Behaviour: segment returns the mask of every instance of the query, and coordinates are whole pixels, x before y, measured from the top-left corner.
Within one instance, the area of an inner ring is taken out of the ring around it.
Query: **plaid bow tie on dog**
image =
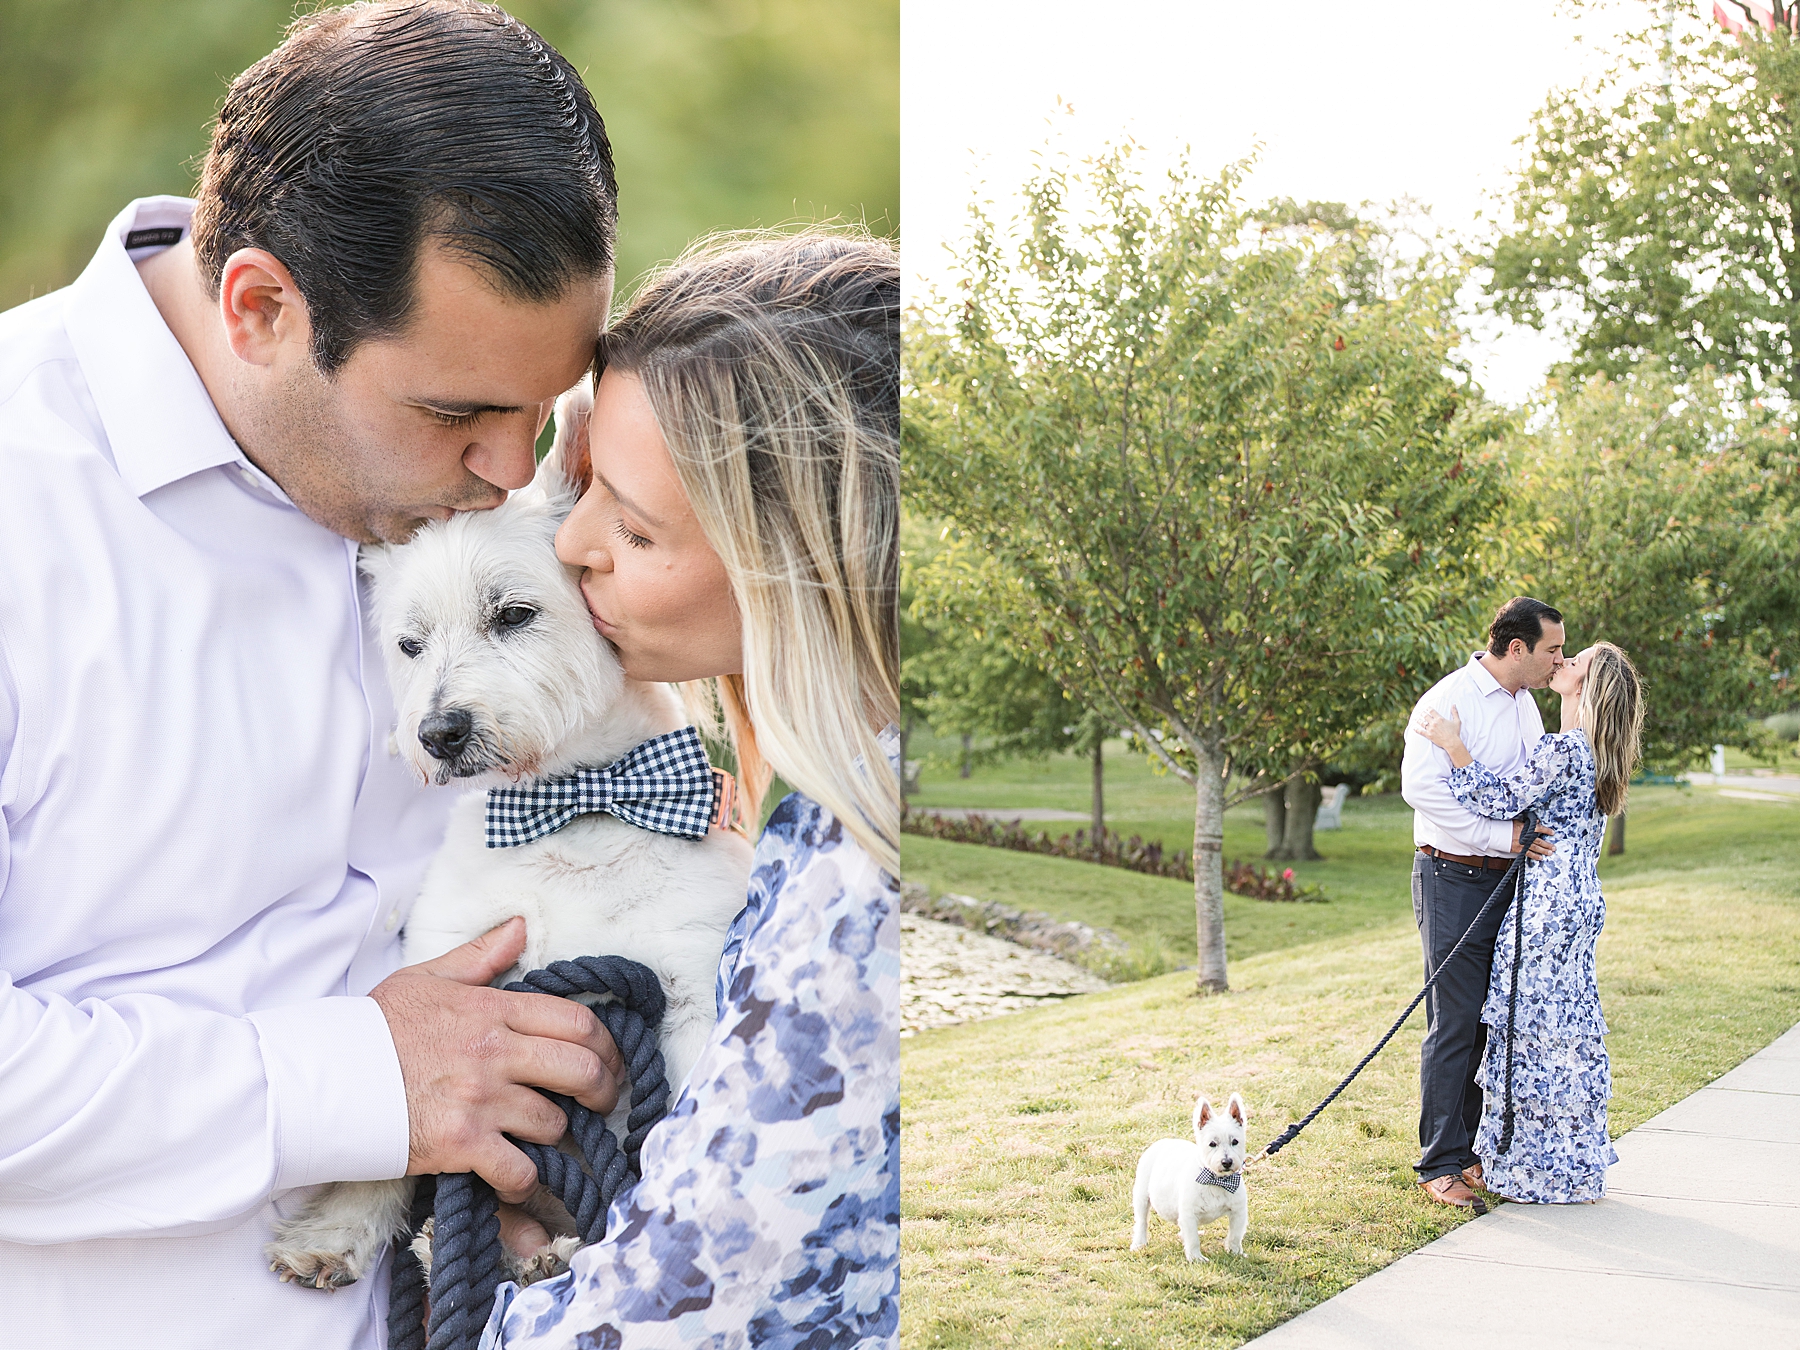
[[[640,828],[691,839],[702,839],[715,819],[723,824],[729,801],[729,776],[712,768],[697,730],[689,726],[642,743],[608,766],[581,768],[566,776],[535,781],[527,786],[489,790],[486,808],[486,846],[493,849],[522,845],[556,832],[580,814],[605,812]]]
[[[1222,1177],[1215,1174],[1203,1165],[1199,1170],[1197,1178],[1199,1184],[1218,1187],[1229,1193],[1235,1193],[1242,1182],[1242,1173],[1234,1172]]]

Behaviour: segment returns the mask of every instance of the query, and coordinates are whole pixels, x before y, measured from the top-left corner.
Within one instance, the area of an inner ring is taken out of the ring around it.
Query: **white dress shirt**
[[[1405,735],[1402,774],[1402,797],[1415,811],[1414,843],[1461,855],[1508,856],[1512,851],[1512,822],[1487,820],[1470,812],[1449,792],[1448,781],[1452,766],[1447,752],[1428,741],[1414,729],[1424,710],[1431,709],[1446,717],[1454,706],[1461,719],[1461,738],[1474,759],[1502,776],[1518,770],[1545,731],[1537,705],[1528,688],[1509,694],[1481,663],[1482,652],[1475,652],[1468,663],[1441,679],[1416,704]]]
[[[0,1298],[7,1346],[377,1347],[386,1276],[331,1294],[280,1284],[260,1253],[273,1221],[316,1182],[400,1176],[408,1159],[408,1120],[398,1060],[382,1014],[365,993],[397,964],[397,937],[454,794],[421,790],[386,748],[392,717],[380,656],[360,614],[355,545],[308,519],[240,453],[132,264],[189,227],[192,202],[167,197],[135,201],[111,224],[99,251],[75,284],[0,315]],[[164,232],[127,253],[128,233]]]

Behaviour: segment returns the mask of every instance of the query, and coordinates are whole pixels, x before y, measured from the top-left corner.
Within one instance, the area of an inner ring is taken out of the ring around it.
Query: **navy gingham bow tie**
[[[1242,1174],[1235,1171],[1222,1177],[1215,1174],[1204,1166],[1200,1166],[1197,1179],[1200,1184],[1219,1187],[1229,1193],[1236,1193],[1242,1181]]]
[[[535,781],[527,786],[490,789],[486,806],[486,846],[502,848],[523,845],[555,832],[581,814],[604,812],[643,829],[693,839],[705,837],[725,788],[709,761],[697,729],[690,726],[645,741],[609,766],[579,768],[569,775]]]

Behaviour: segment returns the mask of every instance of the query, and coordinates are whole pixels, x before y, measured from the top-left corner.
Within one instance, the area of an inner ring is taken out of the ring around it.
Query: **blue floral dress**
[[[504,1284],[481,1342],[482,1350],[631,1350],[635,1347],[844,1347],[887,1347],[897,1344],[899,1277],[899,888],[824,808],[796,792],[776,807],[757,846],[746,907],[729,932],[719,974],[717,1025],[679,1100],[643,1145],[643,1181],[611,1206],[606,1239],[575,1254],[568,1274],[524,1289]]]
[[[1538,1203],[1570,1203],[1603,1197],[1606,1168],[1618,1160],[1607,1133],[1610,1070],[1595,970],[1595,949],[1606,911],[1596,870],[1605,820],[1595,801],[1595,762],[1584,732],[1544,735],[1517,774],[1502,778],[1477,763],[1453,770],[1448,783],[1455,796],[1475,814],[1508,820],[1527,810],[1553,832],[1553,856],[1525,866],[1522,885],[1523,960],[1520,966],[1512,1070],[1515,1129],[1508,1151],[1500,1153],[1506,1084],[1506,1035],[1514,950],[1514,917],[1509,911],[1499,931],[1482,1019],[1490,1029],[1478,1078],[1484,1090],[1484,1111],[1473,1149],[1482,1160],[1485,1184],[1498,1195]]]

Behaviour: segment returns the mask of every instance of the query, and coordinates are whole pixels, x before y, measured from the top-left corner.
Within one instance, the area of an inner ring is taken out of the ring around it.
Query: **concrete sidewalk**
[[[1800,1030],[1800,1025],[1719,1079],[1614,1142],[1621,1161],[1608,1172],[1608,1197],[1598,1204],[1565,1206],[1502,1205],[1250,1343],[1259,1350],[1408,1350],[1465,1341],[1479,1346],[1639,1350],[1723,1343],[1732,1350],[1800,1347]]]

